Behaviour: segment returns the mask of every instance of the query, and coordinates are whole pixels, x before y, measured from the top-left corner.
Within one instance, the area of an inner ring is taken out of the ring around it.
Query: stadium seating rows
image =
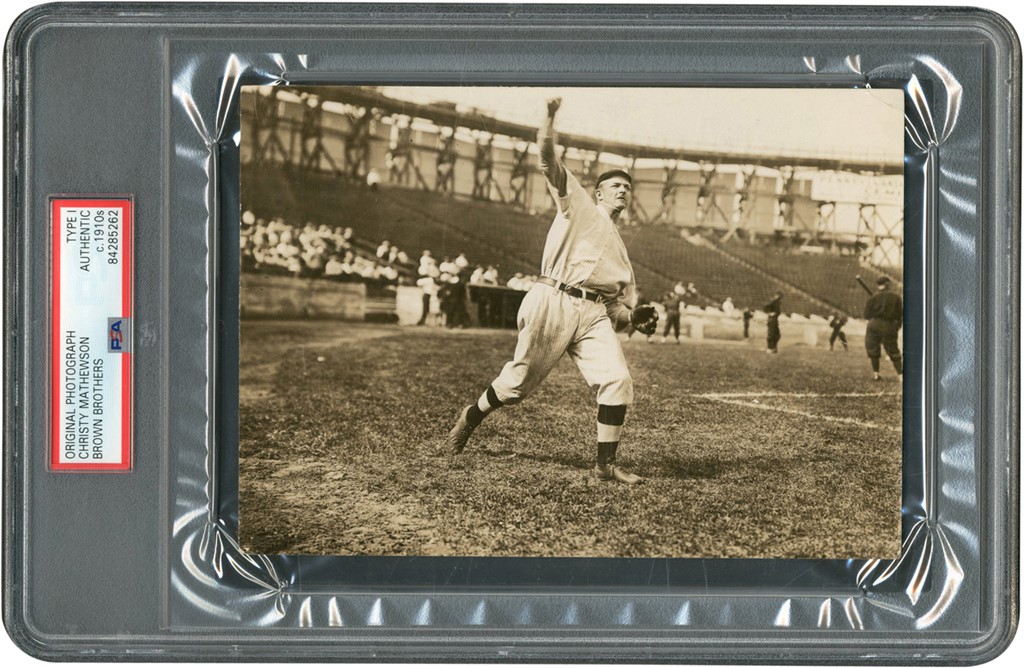
[[[750,245],[744,241],[734,240],[722,246],[723,250],[815,296],[833,307],[856,317],[861,315],[867,295],[855,280],[859,274],[872,286],[881,273],[860,263],[856,256],[841,256],[833,253],[817,254],[806,254],[796,248],[788,249],[775,246]]]
[[[282,172],[243,169],[243,199],[247,206],[289,211],[293,219],[352,227],[358,237],[376,243],[386,239],[406,249],[429,249],[438,259],[464,252],[473,264],[495,265],[506,278],[516,272],[533,273],[538,270],[551,213],[534,215],[505,205],[452,198],[433,193],[401,188],[367,189],[331,176],[303,173],[292,178]],[[866,297],[853,278],[859,273],[872,281],[879,274],[859,265],[857,258],[832,255],[816,256],[749,245],[738,240],[719,247],[714,242],[694,243],[682,237],[674,225],[623,227],[621,232],[629,252],[640,291],[653,299],[670,290],[676,282],[695,283],[705,304],[719,304],[729,296],[738,308],[761,308],[778,289],[787,294],[782,305],[787,313],[827,315],[836,309],[858,317]]]

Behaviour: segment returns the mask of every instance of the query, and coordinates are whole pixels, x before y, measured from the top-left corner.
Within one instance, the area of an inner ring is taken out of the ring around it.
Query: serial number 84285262
[[[95,249],[98,254],[107,254],[107,263],[113,265],[119,264],[120,224],[120,211],[116,209],[109,210],[97,210],[93,216],[94,239],[99,242]]]

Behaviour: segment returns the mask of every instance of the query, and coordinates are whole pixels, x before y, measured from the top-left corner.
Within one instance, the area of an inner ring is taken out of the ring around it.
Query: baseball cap
[[[618,176],[626,179],[632,185],[632,178],[629,173],[621,169],[612,169],[602,173],[596,180],[595,187],[599,187],[602,182],[611,178]]]
[[[883,285],[887,285],[891,283],[891,279],[889,277],[885,276],[881,276],[876,280],[876,284],[880,286]]]

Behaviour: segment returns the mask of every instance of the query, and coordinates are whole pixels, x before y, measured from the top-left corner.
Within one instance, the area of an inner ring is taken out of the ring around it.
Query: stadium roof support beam
[[[748,227],[753,208],[752,203],[754,192],[753,187],[757,170],[757,165],[745,165],[736,173],[736,191],[734,195],[734,204],[729,229],[722,238],[721,242],[727,242],[738,234],[739,229]]]
[[[786,165],[780,169],[777,185],[775,229],[790,232],[794,230],[794,203],[795,199],[794,190],[796,178],[796,171],[794,167]]]
[[[326,150],[323,141],[323,110],[319,99],[311,96],[306,102],[303,109],[303,115],[300,136],[300,149],[301,153],[299,166],[302,171],[313,172],[319,172],[322,161],[326,161],[334,175],[340,175],[342,171],[334,160]]]
[[[663,224],[674,224],[676,220],[676,193],[678,186],[676,179],[678,172],[678,160],[672,160],[666,162],[663,169],[663,178],[661,194],[661,210],[653,217]]]
[[[718,196],[714,184],[719,165],[705,160],[700,160],[699,164],[700,184],[697,195],[695,217],[698,227],[711,223],[708,219],[709,214],[712,218],[717,214],[728,225],[729,219],[718,203]]]
[[[496,185],[493,176],[493,135],[478,136],[473,162],[474,172],[474,185],[472,195],[474,199],[489,201],[491,197],[492,187]]]
[[[277,89],[273,88],[268,96],[264,96],[257,94],[251,96],[254,107],[252,126],[252,151],[250,159],[252,164],[259,164],[265,161],[274,162],[276,161],[286,165],[290,163],[290,155],[282,143],[278,130],[280,123],[278,108]]]
[[[899,232],[905,223],[902,218],[889,225],[879,213],[877,205],[871,204],[861,204],[859,215],[859,228],[857,238],[859,245],[863,246],[862,257],[863,261],[875,267],[898,267],[902,269],[904,252],[904,238]]]
[[[454,194],[454,171],[458,156],[456,146],[455,129],[451,128],[443,129],[438,136],[438,152],[435,169],[435,191],[449,194]]]
[[[345,139],[344,154],[345,168],[348,175],[353,181],[362,181],[366,175],[370,149],[370,137],[371,123],[379,117],[379,111],[369,107],[356,108],[346,114],[349,121],[349,132]]]
[[[512,153],[513,161],[509,184],[509,203],[522,208],[527,207],[526,194],[530,171],[529,160],[529,143],[519,142],[513,146]]]
[[[389,98],[375,90],[352,87],[313,87],[308,89],[325,99],[344,104],[372,107],[385,112],[403,114],[429,120],[438,126],[460,127],[535,142],[537,127],[496,119],[478,111],[463,113],[452,106],[435,104],[421,104]],[[818,158],[774,157],[731,151],[701,150],[703,160],[720,164],[758,164],[775,169],[796,164],[801,167],[840,171],[869,172],[880,174],[902,174],[903,162],[886,164]],[[600,140],[580,135],[559,132],[559,142],[579,149],[641,159],[677,160],[680,148],[641,146],[620,142]]]

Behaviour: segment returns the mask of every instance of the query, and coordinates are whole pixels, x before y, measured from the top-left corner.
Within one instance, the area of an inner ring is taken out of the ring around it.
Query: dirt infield
[[[463,456],[446,454],[442,440],[460,408],[480,394],[513,351],[515,332],[406,328],[345,323],[247,321],[242,323],[240,450],[240,542],[247,551],[269,553],[378,555],[891,558],[899,553],[901,494],[901,404],[894,374],[872,383],[867,358],[854,341],[848,353],[783,344],[779,355],[766,355],[757,344],[703,342],[653,346],[636,339],[624,345],[636,388],[636,400],[628,415],[619,460],[646,480],[636,488],[597,482],[592,476],[596,404],[576,368],[565,358],[537,392],[522,404],[497,411],[478,429]]]

